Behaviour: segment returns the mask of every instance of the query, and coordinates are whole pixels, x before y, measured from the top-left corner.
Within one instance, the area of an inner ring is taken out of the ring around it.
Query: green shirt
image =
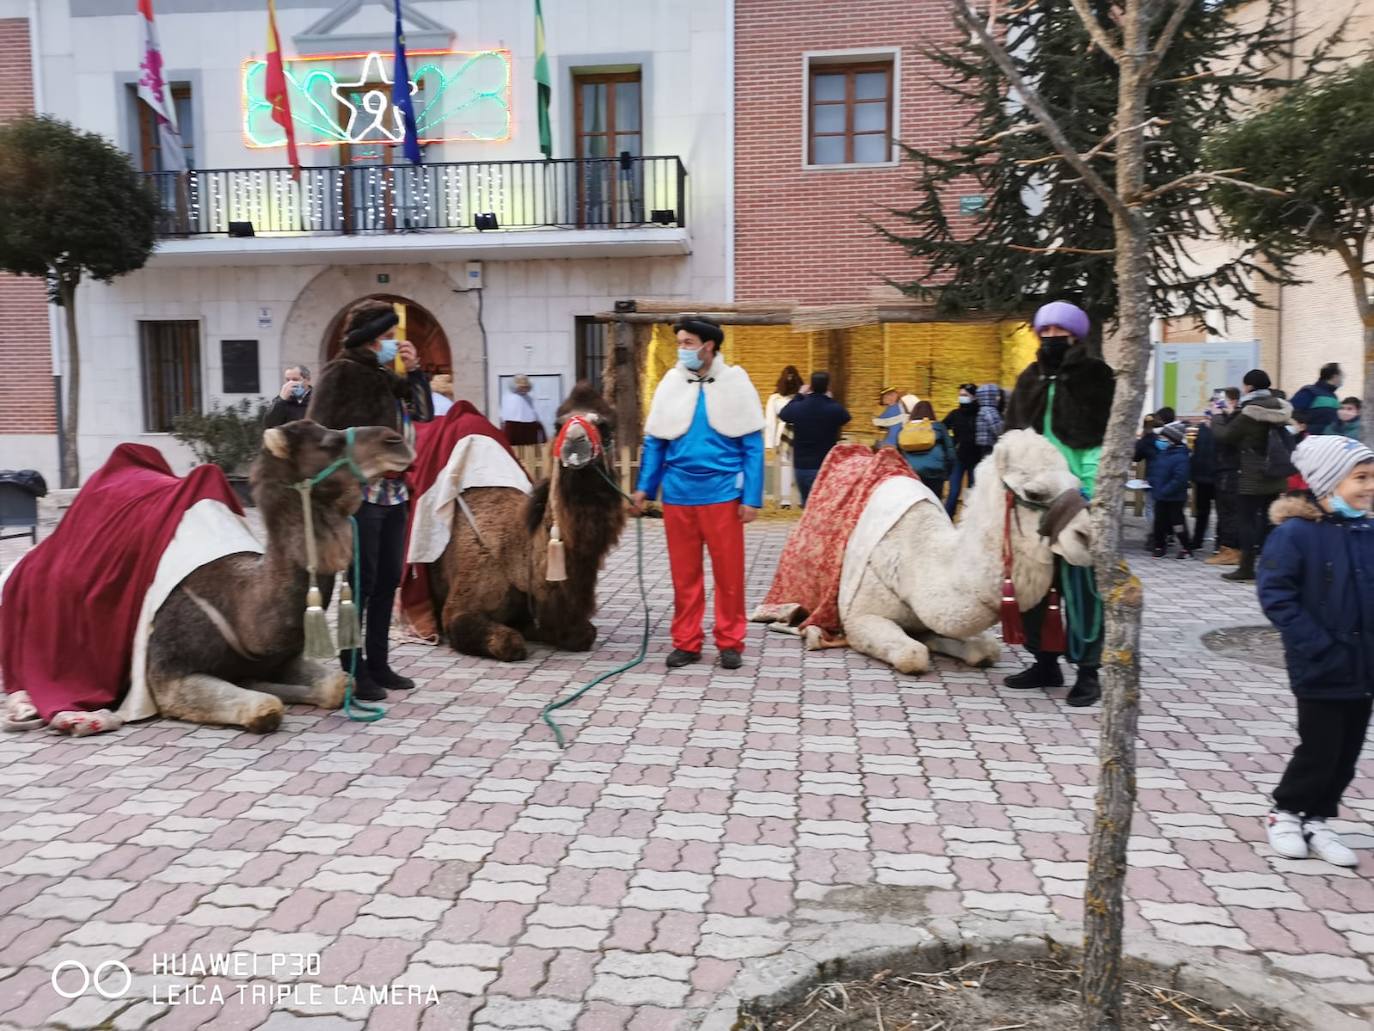
[[[1094,492],[1097,473],[1102,449],[1101,445],[1080,449],[1071,448],[1058,439],[1052,428],[1052,419],[1057,383],[1052,380],[1049,386],[1043,429],[1043,435],[1065,458],[1072,473],[1080,479],[1084,491],[1090,498]]]

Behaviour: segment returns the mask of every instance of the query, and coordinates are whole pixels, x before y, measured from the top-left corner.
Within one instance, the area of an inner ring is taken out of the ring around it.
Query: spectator
[[[1266,819],[1269,843],[1279,855],[1293,860],[1315,856],[1337,866],[1354,867],[1358,859],[1329,826],[1353,777],[1369,725],[1374,684],[1374,643],[1368,630],[1374,619],[1374,585],[1367,572],[1374,566],[1374,453],[1357,441],[1329,435],[1311,437],[1295,449],[1292,460],[1312,490],[1305,498],[1286,498],[1275,507],[1276,527],[1260,562],[1258,593],[1263,612],[1281,633],[1291,689],[1296,697],[1299,743],[1273,794],[1274,807]]]
[[[975,480],[975,469],[986,453],[979,445],[977,439],[978,387],[971,383],[965,383],[959,387],[957,407],[949,412],[943,422],[953,438],[955,447],[955,460],[949,475],[949,494],[946,504],[946,510],[952,518],[957,509],[962,488],[966,478],[968,487],[973,487]]]
[[[801,388],[799,395],[781,409],[779,418],[793,427],[795,474],[804,509],[812,486],[826,456],[838,441],[841,428],[851,420],[850,413],[829,395],[830,377],[827,371],[812,372],[810,384]]]
[[[1176,421],[1164,423],[1160,412],[1155,420],[1163,424],[1158,430],[1139,440],[1136,447],[1136,459],[1145,461],[1154,505],[1153,524],[1153,555],[1157,558],[1165,556],[1171,535],[1179,541],[1179,560],[1192,557],[1184,512],[1189,482],[1189,451],[1185,441],[1185,425]]]
[[[1344,399],[1338,411],[1338,431],[1341,435],[1355,439],[1360,439],[1362,434],[1362,401],[1357,397],[1351,396]]]
[[[976,394],[977,403],[975,437],[976,441],[984,456],[991,451],[1001,437],[1005,427],[1003,416],[1005,405],[1005,395],[1000,387],[991,382],[978,387]]]
[[[524,375],[514,377],[511,388],[502,399],[501,408],[502,428],[510,444],[514,446],[543,444],[547,439],[546,431],[529,395],[532,389],[531,379]]]
[[[288,422],[305,418],[308,409],[312,391],[310,370],[302,364],[285,368],[283,376],[283,384],[278,395],[273,401],[264,418],[264,429],[276,427]]]
[[[1298,391],[1292,399],[1292,406],[1295,414],[1306,427],[1308,432],[1315,436],[1339,433],[1338,412],[1341,403],[1338,398],[1338,391],[1343,382],[1343,373],[1338,363],[1329,363],[1321,367],[1317,382]]]
[[[1216,551],[1205,563],[1210,565],[1227,566],[1239,565],[1240,559],[1238,528],[1238,492],[1240,468],[1240,457],[1237,448],[1217,440],[1213,427],[1217,420],[1224,420],[1236,412],[1241,394],[1237,387],[1227,387],[1213,403],[1211,418],[1204,422],[1215,451],[1215,499],[1217,516]]]
[[[898,438],[903,427],[909,420],[916,402],[912,400],[909,404],[907,399],[902,397],[897,387],[885,387],[880,391],[879,402],[883,407],[881,414],[873,420],[873,424],[884,432],[877,445],[898,447]]]
[[[911,468],[935,496],[937,500],[941,498],[945,482],[955,461],[955,450],[953,442],[944,424],[937,420],[932,405],[927,401],[919,401],[912,412],[910,422],[914,423],[923,420],[928,423],[933,435],[933,443],[928,449],[917,451],[901,448],[903,455]]]
[[[410,342],[395,340],[396,315],[390,302],[364,299],[347,312],[341,354],[326,365],[310,403],[309,418],[333,430],[357,426],[387,426],[413,440],[412,421],[427,422],[433,419],[428,380],[421,368],[415,347]],[[361,582],[355,582],[352,569],[348,573],[358,611],[363,618],[364,647],[361,653],[340,652],[343,669],[357,668],[356,697],[373,702],[387,698],[387,689],[414,688],[414,681],[394,672],[389,665],[389,633],[395,594],[403,572],[409,496],[402,474],[390,474],[363,487],[363,502],[356,515]],[[391,371],[398,355],[408,372],[404,379]],[[332,591],[332,576],[327,582],[326,596]]]
[[[1209,423],[1205,420],[1197,426],[1191,458],[1189,474],[1193,487],[1194,511],[1194,526],[1190,548],[1195,554],[1203,549],[1216,497],[1216,442]]]
[[[1212,424],[1217,443],[1235,447],[1239,454],[1240,470],[1238,481],[1237,527],[1240,555],[1238,568],[1222,577],[1235,582],[1255,580],[1255,561],[1270,529],[1267,513],[1272,502],[1287,488],[1287,474],[1279,475],[1268,463],[1272,429],[1284,434],[1292,415],[1292,407],[1287,401],[1272,394],[1270,377],[1262,370],[1256,369],[1246,373],[1243,381],[1244,393],[1235,412]]]
[[[774,391],[765,404],[765,445],[774,451],[779,466],[779,505],[785,509],[791,509],[794,487],[793,441],[791,427],[778,418],[781,409],[796,396],[802,387],[802,380],[796,366],[788,365],[781,372]]]
[[[435,417],[443,417],[454,405],[454,394],[451,375],[447,374],[434,375],[430,383],[432,403]]]

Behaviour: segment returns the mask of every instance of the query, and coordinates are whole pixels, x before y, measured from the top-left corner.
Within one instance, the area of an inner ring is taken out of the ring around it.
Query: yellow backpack
[[[927,452],[934,448],[936,441],[936,435],[931,420],[922,418],[910,421],[903,426],[898,437],[898,448],[904,452],[911,453],[922,453]]]

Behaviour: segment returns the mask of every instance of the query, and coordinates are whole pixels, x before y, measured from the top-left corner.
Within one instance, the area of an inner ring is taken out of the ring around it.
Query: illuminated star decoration
[[[374,129],[393,142],[403,142],[405,134],[401,112],[389,103],[393,80],[384,69],[379,52],[372,52],[365,59],[360,77],[352,82],[335,81],[332,87],[333,94],[349,112],[349,119],[344,131],[348,139],[361,140]],[[379,82],[384,88],[367,89],[360,98],[362,113],[351,94]],[[389,106],[392,117],[393,128],[383,124]],[[357,121],[365,116],[371,121],[360,128]],[[412,98],[418,88],[413,80],[409,85]]]

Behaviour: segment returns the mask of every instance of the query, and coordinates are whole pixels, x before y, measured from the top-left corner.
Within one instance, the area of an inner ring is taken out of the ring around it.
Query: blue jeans
[[[957,509],[964,478],[967,477],[968,487],[973,488],[975,481],[975,470],[973,466],[966,467],[956,458],[948,479],[948,496],[945,503],[946,510],[952,519]]]
[[[794,472],[797,486],[800,494],[802,507],[805,509],[810,492],[820,469],[807,469],[796,468]]]

